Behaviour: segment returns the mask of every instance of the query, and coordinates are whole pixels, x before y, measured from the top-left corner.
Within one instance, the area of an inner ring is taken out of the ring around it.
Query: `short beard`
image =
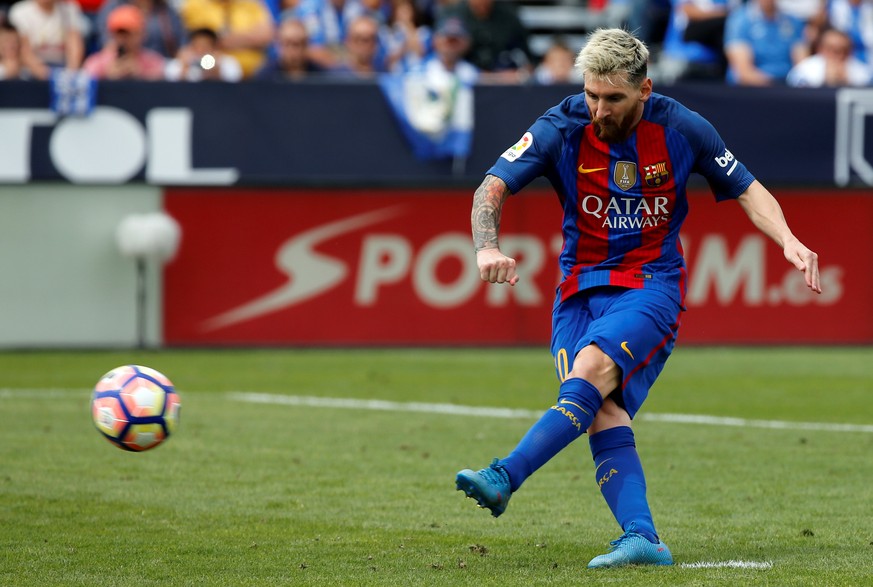
[[[631,135],[630,122],[629,118],[625,120],[622,125],[604,124],[601,119],[596,118],[592,120],[596,137],[605,143],[617,143],[625,140]]]

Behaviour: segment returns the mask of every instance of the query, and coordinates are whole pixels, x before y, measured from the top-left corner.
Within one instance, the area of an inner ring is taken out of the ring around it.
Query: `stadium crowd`
[[[529,32],[519,14],[519,0],[0,0],[0,79],[49,79],[53,70],[81,71],[97,81],[122,79],[238,82],[252,79],[295,80],[311,77],[365,79],[389,72],[427,71],[436,64],[483,83],[580,83],[573,66],[577,48],[556,32],[549,47],[538,55],[531,50]],[[624,6],[622,25],[636,32],[652,49],[651,75],[658,81],[705,80],[752,86],[783,84],[801,87],[838,86],[867,86],[873,84],[873,0],[589,0],[588,5],[565,4],[581,11],[603,11],[609,2]]]

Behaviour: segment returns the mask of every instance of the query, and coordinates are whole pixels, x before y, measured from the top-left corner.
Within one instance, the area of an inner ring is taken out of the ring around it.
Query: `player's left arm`
[[[738,198],[740,204],[753,223],[760,231],[773,240],[782,248],[785,258],[804,274],[807,286],[816,293],[821,293],[821,288],[817,254],[805,246],[791,231],[784,217],[781,207],[775,198],[759,181],[755,180]]]

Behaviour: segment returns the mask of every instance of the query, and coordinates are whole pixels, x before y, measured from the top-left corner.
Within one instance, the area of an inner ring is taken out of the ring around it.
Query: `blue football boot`
[[[465,492],[466,496],[474,498],[480,507],[489,509],[494,517],[500,516],[505,510],[511,495],[511,488],[509,476],[505,470],[499,463],[499,459],[495,458],[489,467],[475,472],[469,469],[465,469],[459,472],[456,477],[456,485],[457,489]]]
[[[632,523],[627,531],[616,540],[611,542],[610,552],[596,557],[589,562],[588,568],[608,568],[632,565],[673,565],[672,553],[661,540],[655,545],[642,535],[634,531],[636,525]]]

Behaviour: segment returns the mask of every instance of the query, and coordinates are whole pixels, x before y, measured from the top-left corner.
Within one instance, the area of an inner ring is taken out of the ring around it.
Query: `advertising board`
[[[543,344],[548,340],[551,308],[559,278],[556,258],[562,245],[559,201],[547,190],[530,190],[509,199],[501,226],[502,251],[518,259],[521,279],[514,287],[480,282],[469,232],[470,194],[465,190],[283,190],[170,188],[165,195],[165,207],[182,225],[183,239],[179,255],[164,271],[164,341],[171,345],[370,345],[490,345]],[[682,235],[690,277],[679,339],[684,343],[785,343],[804,344],[870,342],[873,338],[873,278],[863,262],[873,250],[873,200],[856,192],[779,192],[785,214],[794,230],[821,256],[822,295],[807,290],[801,274],[783,258],[781,249],[756,230],[736,202],[717,203],[705,192],[690,194],[691,210]]]

